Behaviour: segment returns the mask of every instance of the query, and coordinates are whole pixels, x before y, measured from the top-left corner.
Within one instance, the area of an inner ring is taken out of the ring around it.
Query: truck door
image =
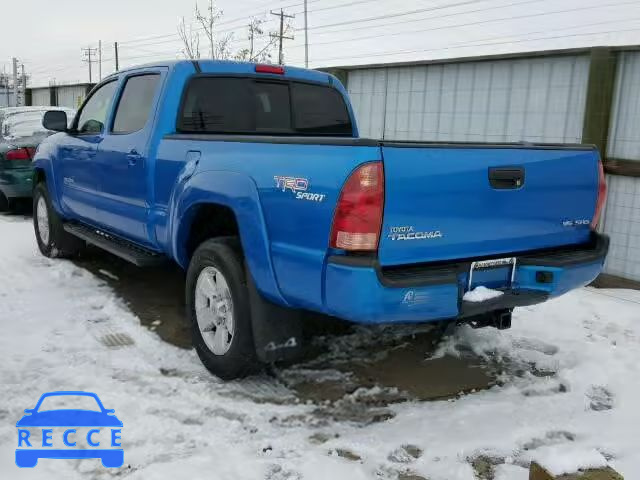
[[[69,133],[59,152],[59,164],[60,168],[59,187],[63,209],[73,216],[92,222],[95,218],[95,209],[97,197],[96,153],[99,144],[102,140],[107,116],[118,81],[112,80],[98,87],[87,100],[78,114],[74,124],[74,131]]]
[[[97,208],[96,218],[107,230],[144,243],[150,242],[146,229],[150,190],[149,183],[149,159],[150,137],[158,92],[162,74],[158,71],[131,75],[124,79],[111,124],[98,149],[96,162],[98,175],[100,202]]]

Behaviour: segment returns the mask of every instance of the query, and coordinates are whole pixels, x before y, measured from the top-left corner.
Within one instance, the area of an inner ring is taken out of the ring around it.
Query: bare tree
[[[265,20],[256,18],[253,18],[248,26],[248,31],[247,38],[249,41],[249,46],[238,51],[235,56],[236,60],[255,62],[271,62],[271,51],[277,42],[277,38],[270,37],[266,36],[263,27]],[[265,45],[264,42],[265,37],[267,41]]]
[[[185,57],[191,59],[200,59],[200,54],[199,46],[200,40],[199,33],[195,30],[191,24],[187,25],[183,16],[178,25],[178,33],[183,43],[183,47],[182,52]]]
[[[222,35],[217,32],[217,26],[223,15],[223,11],[216,6],[214,0],[208,0],[206,11],[202,13],[196,2],[195,11],[195,18],[203,30],[209,44],[209,53],[211,59],[228,59],[231,55],[230,46],[233,35],[232,33]]]
[[[183,16],[178,25],[178,33],[183,43],[182,53],[186,58],[197,59],[201,58],[200,49],[200,33],[204,33],[208,47],[210,59],[227,59],[232,58],[243,61],[264,62],[271,62],[271,52],[278,41],[278,37],[265,34],[263,26],[266,20],[253,17],[248,27],[248,33],[249,47],[240,50],[234,54],[232,51],[233,33],[223,34],[219,32],[218,26],[223,16],[223,11],[217,7],[214,0],[207,0],[206,8],[203,12],[196,2],[194,13],[196,27],[191,23],[187,24]],[[291,25],[286,25],[285,33],[292,29]]]

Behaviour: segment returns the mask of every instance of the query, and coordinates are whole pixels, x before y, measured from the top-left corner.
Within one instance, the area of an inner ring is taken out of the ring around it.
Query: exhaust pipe
[[[476,329],[478,328],[493,327],[499,330],[505,330],[511,328],[512,318],[512,309],[503,309],[501,310],[496,310],[485,314],[464,319],[461,323],[468,323],[472,328]]]

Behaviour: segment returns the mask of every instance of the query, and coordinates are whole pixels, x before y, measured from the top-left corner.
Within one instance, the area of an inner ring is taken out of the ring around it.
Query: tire
[[[9,210],[9,201],[5,195],[0,191],[0,212],[5,212]]]
[[[237,238],[225,237],[207,240],[200,245],[192,256],[187,273],[185,294],[186,298],[187,315],[191,324],[193,345],[201,361],[208,370],[223,380],[229,380],[249,375],[258,372],[262,366],[256,355],[253,337],[250,304],[242,253]]]
[[[33,216],[34,230],[39,249],[44,256],[51,258],[69,258],[77,255],[85,245],[83,241],[65,231],[60,217],[52,206],[45,183],[40,183],[34,188],[33,201]]]

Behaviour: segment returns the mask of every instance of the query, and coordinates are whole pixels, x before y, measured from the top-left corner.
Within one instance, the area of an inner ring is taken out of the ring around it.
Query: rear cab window
[[[268,135],[341,136],[353,136],[353,129],[349,112],[342,94],[332,86],[298,81],[287,81],[256,78],[242,78],[207,76],[193,77],[187,86],[178,120],[177,128],[179,132],[191,133]]]

